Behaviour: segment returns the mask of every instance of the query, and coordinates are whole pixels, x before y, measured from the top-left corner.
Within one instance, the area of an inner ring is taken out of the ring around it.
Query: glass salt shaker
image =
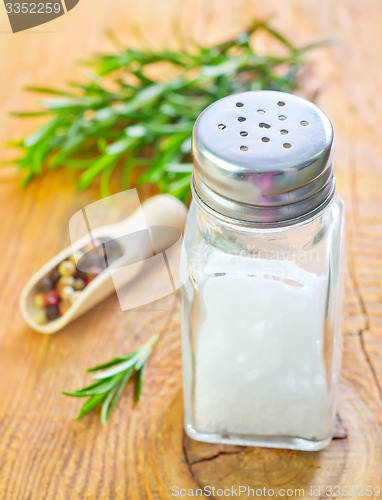
[[[194,168],[192,183],[193,198],[186,227],[181,264],[183,283],[181,294],[185,429],[190,438],[206,442],[286,448],[311,451],[323,449],[331,441],[336,409],[336,398],[341,362],[344,248],[344,204],[336,193],[333,171],[333,129],[328,117],[315,105],[295,95],[273,91],[253,91],[225,97],[208,107],[196,121],[193,140]]]

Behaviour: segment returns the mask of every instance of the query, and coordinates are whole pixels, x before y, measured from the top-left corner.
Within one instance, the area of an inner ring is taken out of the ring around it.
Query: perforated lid
[[[232,95],[219,100],[202,112],[195,124],[193,138],[194,170],[192,185],[194,194],[204,205],[206,209],[238,221],[268,226],[292,223],[311,216],[328,204],[334,195],[335,185],[332,160],[333,146],[333,128],[327,116],[314,104],[294,95],[275,91],[254,91]]]

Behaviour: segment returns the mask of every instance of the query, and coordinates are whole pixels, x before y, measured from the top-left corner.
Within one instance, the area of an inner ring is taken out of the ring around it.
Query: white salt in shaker
[[[320,450],[330,443],[335,415],[335,404],[341,360],[344,242],[344,208],[342,200],[335,193],[332,156],[333,150],[333,129],[327,116],[312,103],[293,95],[272,91],[255,91],[233,95],[219,100],[204,111],[195,124],[193,141],[194,167],[192,182],[193,200],[187,222],[181,268],[185,283],[181,291],[185,417],[185,429],[189,436],[200,441],[310,450]]]

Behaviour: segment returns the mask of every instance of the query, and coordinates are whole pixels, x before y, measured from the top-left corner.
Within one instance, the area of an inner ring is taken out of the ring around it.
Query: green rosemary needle
[[[136,400],[139,401],[141,395],[144,370],[153,348],[159,337],[155,333],[148,341],[135,351],[125,356],[115,358],[108,362],[96,366],[89,369],[88,372],[103,370],[92,377],[96,382],[75,392],[63,392],[64,395],[78,398],[89,397],[88,401],[83,405],[76,419],[78,420],[102,403],[101,410],[101,419],[102,425],[106,424],[119,400],[129,380],[136,372]]]

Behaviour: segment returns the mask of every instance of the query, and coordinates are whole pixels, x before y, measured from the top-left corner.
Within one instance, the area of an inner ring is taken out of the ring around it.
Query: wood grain
[[[114,296],[55,336],[45,337],[31,331],[20,318],[18,296],[28,277],[56,252],[68,244],[68,218],[80,208],[98,198],[97,186],[86,192],[76,192],[72,176],[60,170],[45,176],[23,190],[18,187],[18,176],[11,167],[0,170],[1,193],[0,338],[0,498],[5,500],[48,499],[170,499],[172,485],[194,490],[208,485],[219,488],[243,485],[272,488],[305,488],[304,498],[310,498],[309,486],[381,486],[382,444],[382,144],[380,140],[382,73],[380,62],[382,3],[378,0],[345,0],[313,2],[309,0],[231,0],[169,1],[81,0],[78,6],[60,19],[25,33],[11,34],[5,16],[0,17],[0,103],[3,125],[0,129],[1,142],[33,129],[33,123],[7,118],[8,111],[32,106],[34,98],[21,91],[23,84],[60,84],[84,73],[73,61],[111,46],[103,34],[110,27],[123,42],[135,44],[131,28],[138,25],[150,43],[175,45],[172,27],[176,21],[185,35],[207,43],[222,39],[244,26],[249,18],[274,15],[274,24],[299,44],[334,37],[338,44],[313,52],[303,76],[305,95],[313,96],[333,121],[336,133],[336,174],[339,191],[347,203],[347,261],[344,357],[339,409],[340,421],[337,437],[325,451],[314,453],[207,445],[190,441],[182,431],[181,361],[178,306],[176,295],[122,314]],[[127,391],[109,424],[103,429],[96,414],[74,423],[80,401],[63,397],[60,391],[77,388],[89,380],[85,369],[114,355],[131,350],[156,331],[161,337],[147,369],[142,401],[134,405],[132,387]],[[260,39],[257,48],[267,50],[267,39]],[[9,158],[9,149],[2,148],[1,159]]]

